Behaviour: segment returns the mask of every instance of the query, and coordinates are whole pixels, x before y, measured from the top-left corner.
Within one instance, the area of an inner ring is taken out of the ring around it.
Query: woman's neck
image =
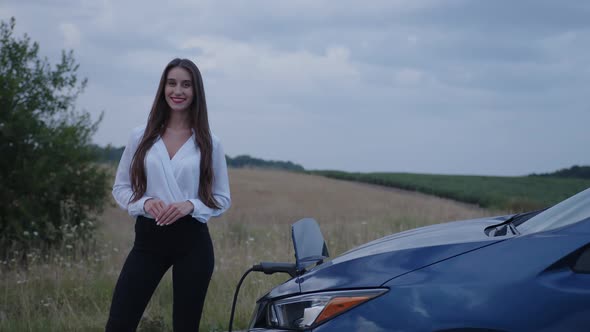
[[[168,128],[175,130],[183,130],[191,128],[188,117],[188,113],[184,112],[181,113],[172,111],[168,120],[167,127]]]

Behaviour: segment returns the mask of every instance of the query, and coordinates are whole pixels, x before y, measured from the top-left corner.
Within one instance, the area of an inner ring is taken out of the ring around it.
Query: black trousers
[[[135,331],[146,307],[153,293],[166,271],[172,266],[173,280],[173,327],[175,332],[198,331],[205,297],[214,267],[214,257],[213,248],[207,225],[187,216],[177,220],[174,224],[166,226],[157,226],[155,220],[139,216],[136,221],[134,245],[125,262],[114,291],[109,317],[106,327],[107,332],[118,332]]]

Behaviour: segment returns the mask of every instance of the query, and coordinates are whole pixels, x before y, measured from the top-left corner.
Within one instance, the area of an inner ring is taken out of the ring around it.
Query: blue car
[[[258,300],[249,327],[249,331],[393,331],[590,331],[590,188],[548,209],[521,214],[453,222],[424,227],[395,234],[370,242],[330,260],[319,228],[313,219],[304,219],[294,224],[292,229],[296,258],[296,264],[262,263],[254,269],[268,273],[289,272],[293,278],[275,288]]]

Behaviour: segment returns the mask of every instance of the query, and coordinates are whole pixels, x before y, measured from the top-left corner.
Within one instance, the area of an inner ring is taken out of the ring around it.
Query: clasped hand
[[[163,226],[164,225],[169,225],[175,222],[180,218],[185,216],[192,212],[194,208],[193,204],[189,201],[178,202],[169,204],[165,204],[162,200],[155,198],[151,198],[146,200],[144,204],[144,210],[151,215],[155,217],[157,225]]]

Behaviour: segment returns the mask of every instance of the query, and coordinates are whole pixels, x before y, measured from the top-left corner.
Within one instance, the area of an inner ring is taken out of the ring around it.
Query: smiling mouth
[[[187,99],[183,98],[180,98],[170,97],[170,100],[173,102],[178,104],[183,102]]]

